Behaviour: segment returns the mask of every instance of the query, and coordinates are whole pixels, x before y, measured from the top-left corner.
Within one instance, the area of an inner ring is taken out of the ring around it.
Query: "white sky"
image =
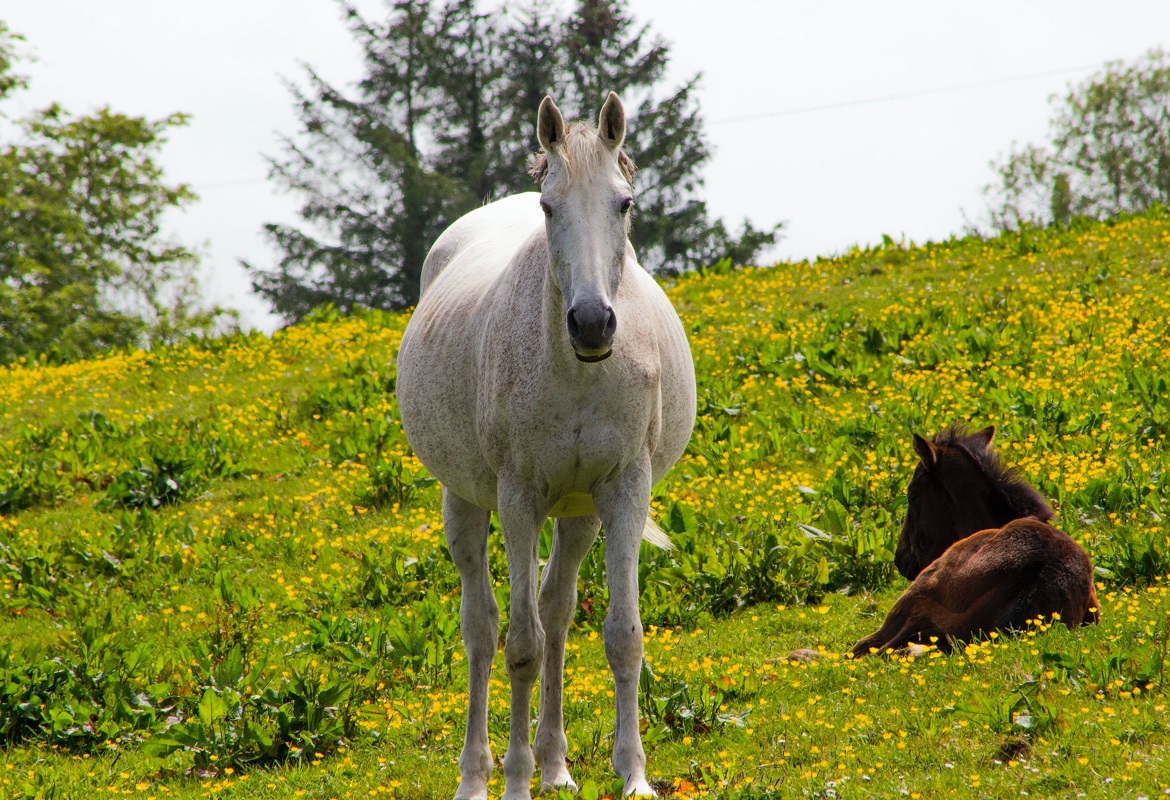
[[[737,228],[745,215],[758,225],[784,220],[787,229],[772,258],[812,258],[879,241],[883,233],[918,240],[946,238],[984,210],[980,188],[993,178],[989,163],[1016,142],[1043,142],[1050,110],[1047,99],[1110,60],[1136,58],[1153,46],[1170,46],[1170,3],[1165,0],[985,0],[979,3],[752,0],[631,0],[631,11],[672,43],[672,84],[700,71],[705,75],[700,96],[715,154],[705,173],[710,208]],[[270,189],[263,154],[279,154],[278,135],[297,130],[283,78],[301,79],[300,62],[312,64],[328,79],[341,86],[361,76],[357,51],[332,0],[0,0],[0,19],[26,37],[37,62],[23,66],[32,88],[5,105],[11,117],[57,101],[76,114],[108,105],[117,111],[156,118],[179,110],[192,114],[191,125],[173,134],[162,155],[169,181],[190,183],[202,200],[167,221],[172,235],[203,253],[209,300],[242,310],[244,323],[272,331],[277,322],[251,291],[238,259],[270,265],[276,257],[260,234],[264,221],[296,222],[297,199]],[[358,0],[370,16],[383,16],[380,0]]]

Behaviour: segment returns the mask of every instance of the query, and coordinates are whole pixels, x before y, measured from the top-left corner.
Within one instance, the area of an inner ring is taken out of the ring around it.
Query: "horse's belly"
[[[475,415],[476,402],[475,387],[469,376],[474,374],[475,365],[470,336],[456,326],[431,325],[426,308],[420,307],[407,329],[399,355],[397,396],[402,423],[412,449],[421,462],[446,488],[465,500],[485,508],[495,509],[496,503],[496,476],[485,460],[478,444]]]
[[[650,421],[648,414],[636,414],[637,424],[627,427],[591,414],[580,412],[567,419],[543,420],[517,415],[503,440],[505,444],[496,452],[502,471],[523,480],[543,494],[553,517],[583,516],[596,514],[592,493],[598,485],[620,475],[629,467],[645,457]]]
[[[596,509],[591,494],[580,492],[571,492],[562,496],[560,500],[556,502],[550,512],[550,516],[557,517],[567,517],[590,516],[596,514]]]

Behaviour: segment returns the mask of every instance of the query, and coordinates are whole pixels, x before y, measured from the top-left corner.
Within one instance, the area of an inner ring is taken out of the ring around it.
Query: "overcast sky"
[[[989,163],[1016,142],[1043,142],[1050,110],[1048,99],[1111,60],[1137,58],[1153,46],[1170,46],[1170,1],[984,0],[980,3],[738,0],[631,0],[632,13],[672,43],[672,85],[702,71],[701,101],[715,155],[705,170],[709,206],[736,226],[746,216],[759,226],[784,220],[785,234],[772,259],[810,258],[881,240],[882,233],[923,241],[962,232],[966,216],[977,220],[985,205],[979,189],[993,178]],[[269,188],[264,155],[279,153],[278,136],[296,128],[284,79],[300,80],[304,61],[341,86],[360,77],[358,54],[333,0],[0,0],[0,18],[26,37],[37,62],[23,66],[33,85],[6,106],[13,117],[55,101],[80,114],[107,104],[117,111],[156,118],[179,110],[193,115],[189,127],[174,133],[162,156],[169,180],[191,184],[202,200],[167,220],[171,235],[202,250],[209,300],[243,310],[244,323],[271,331],[277,322],[251,293],[238,259],[268,265],[275,257],[259,232],[264,221],[296,221],[297,200]],[[380,0],[358,0],[359,7],[381,17]]]

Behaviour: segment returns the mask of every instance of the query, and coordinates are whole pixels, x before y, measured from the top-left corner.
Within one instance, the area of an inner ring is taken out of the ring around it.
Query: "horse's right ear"
[[[935,447],[930,441],[914,433],[913,438],[915,449],[923,464],[929,468],[933,468],[937,461],[937,455]]]
[[[565,124],[562,114],[550,96],[545,96],[539,107],[537,125],[538,141],[546,153],[555,153],[563,144],[565,136]]]
[[[976,441],[980,443],[984,449],[990,449],[996,433],[996,429],[994,425],[992,425],[974,434],[973,437]]]

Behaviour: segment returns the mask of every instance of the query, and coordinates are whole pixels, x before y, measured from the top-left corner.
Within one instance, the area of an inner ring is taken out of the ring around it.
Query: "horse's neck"
[[[494,297],[487,303],[490,318],[486,320],[489,341],[503,335],[510,340],[505,346],[496,350],[496,357],[508,362],[519,359],[531,369],[540,369],[542,361],[556,358],[561,353],[567,360],[573,358],[566,325],[567,307],[548,267],[547,242],[542,228],[525,243],[495,282],[492,290]]]
[[[572,351],[567,329],[567,305],[546,263],[542,273],[541,308],[540,326],[543,349],[553,359],[558,354],[569,355]]]
[[[997,487],[988,484],[974,489],[968,489],[970,493],[957,515],[956,533],[964,537],[985,529],[1002,527],[1019,517],[1011,511]]]

